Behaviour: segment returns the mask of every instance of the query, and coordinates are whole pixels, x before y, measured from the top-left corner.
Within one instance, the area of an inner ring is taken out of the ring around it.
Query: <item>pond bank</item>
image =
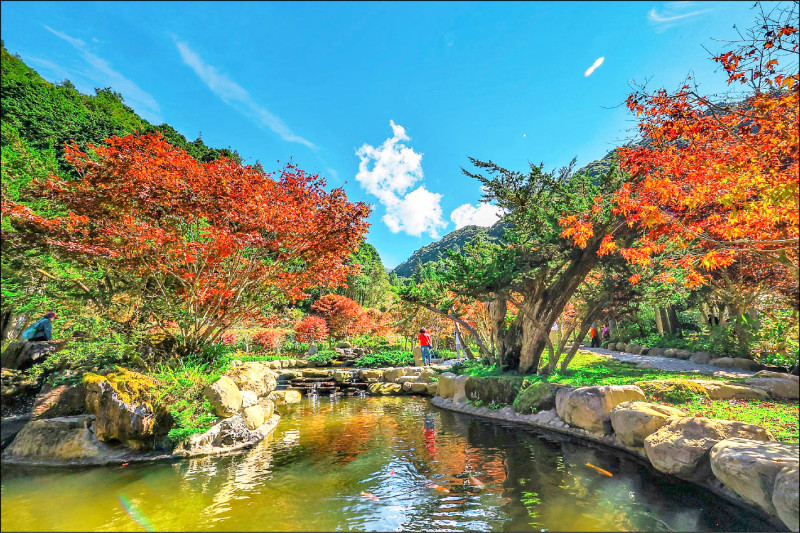
[[[438,407],[507,422],[518,423],[556,432],[625,452],[661,472],[695,484],[793,531],[798,531],[798,502],[797,485],[800,450],[797,444],[777,443],[769,432],[751,424],[698,417],[687,417],[678,410],[646,402],[642,390],[632,385],[575,388],[542,383],[541,402],[535,406],[533,414],[521,414],[509,406],[494,410],[467,402],[502,405],[508,403],[502,378],[478,378],[445,373],[440,378],[438,396],[431,401]]]

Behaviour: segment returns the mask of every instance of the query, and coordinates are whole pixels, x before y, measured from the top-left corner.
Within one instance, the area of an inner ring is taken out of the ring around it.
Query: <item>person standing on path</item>
[[[592,326],[589,333],[591,338],[591,347],[599,347],[598,337],[596,327]]]
[[[430,335],[427,333],[424,327],[420,329],[419,339],[423,363],[423,366],[431,366],[431,351],[432,343]]]
[[[609,339],[610,337],[610,331],[608,326],[606,325],[604,325],[602,329],[601,334],[603,339]]]

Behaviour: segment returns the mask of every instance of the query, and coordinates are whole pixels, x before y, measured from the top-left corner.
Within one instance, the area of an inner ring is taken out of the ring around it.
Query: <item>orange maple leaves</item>
[[[798,277],[798,174],[798,73],[777,73],[778,58],[770,56],[763,60],[756,47],[750,50],[726,53],[714,58],[725,68],[729,81],[764,83],[770,90],[763,92],[756,87],[754,94],[736,104],[719,104],[699,95],[686,85],[673,94],[662,89],[652,94],[636,93],[629,96],[626,106],[640,118],[638,127],[643,140],[639,145],[618,148],[620,166],[634,178],[612,196],[613,213],[623,216],[629,225],[641,228],[644,236],[636,247],[619,250],[628,261],[644,265],[664,251],[687,271],[686,284],[692,289],[706,282],[703,272],[725,267],[745,256],[780,264]],[[577,246],[583,247],[593,231],[588,212],[561,218],[562,236],[572,239]],[[782,25],[777,28],[765,25],[762,41],[765,50],[779,46],[796,54],[797,50],[796,27]],[[611,235],[605,235],[599,252],[602,256],[615,248]]]

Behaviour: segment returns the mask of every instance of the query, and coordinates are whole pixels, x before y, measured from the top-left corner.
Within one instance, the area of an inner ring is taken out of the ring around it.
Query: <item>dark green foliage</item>
[[[400,367],[405,366],[413,366],[414,362],[412,353],[400,350],[392,350],[390,351],[384,351],[372,354],[365,355],[355,360],[354,366],[360,368]]]
[[[308,356],[307,361],[317,366],[329,365],[335,356],[339,355],[335,351],[331,350],[322,350],[317,353]]]
[[[356,253],[352,254],[349,263],[360,265],[361,273],[347,276],[346,287],[337,288],[336,293],[343,295],[355,301],[364,308],[378,308],[384,311],[391,297],[389,278],[376,249],[368,243],[362,242]]]

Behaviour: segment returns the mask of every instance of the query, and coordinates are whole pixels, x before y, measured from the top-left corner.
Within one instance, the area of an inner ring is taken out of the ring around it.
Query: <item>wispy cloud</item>
[[[435,238],[439,237],[438,230],[446,227],[447,223],[442,217],[441,201],[442,195],[427,190],[424,185],[410,192],[406,192],[424,177],[421,163],[422,155],[401,142],[410,140],[403,127],[390,121],[393,135],[377,147],[365,144],[355,152],[360,159],[359,170],[355,178],[365,190],[376,197],[387,210],[382,220],[393,233],[404,232],[409,235],[420,237],[424,232]]]
[[[280,136],[283,140],[302,144],[312,149],[317,148],[313,143],[297,135],[278,117],[254,101],[246,90],[226,75],[207,63],[186,43],[178,39],[176,35],[171,35],[185,64],[190,67],[209,89],[218,96],[227,104],[238,109],[261,125],[265,126]]]
[[[159,124],[163,122],[160,113],[160,108],[153,96],[143,90],[134,82],[128,79],[112,68],[108,62],[90,51],[84,41],[44,25],[47,30],[68,43],[80,52],[82,58],[91,66],[93,70],[83,73],[95,83],[102,86],[109,86],[115,91],[123,95],[126,103],[150,121]]]
[[[712,11],[712,8],[688,11],[694,6],[695,2],[669,2],[663,5],[663,9],[660,13],[654,6],[648,13],[647,19],[649,23],[654,26],[657,32],[661,32],[699,15]]]
[[[585,77],[589,77],[594,71],[602,65],[604,61],[604,57],[600,56],[602,57],[597,58],[591,66],[584,73]]]
[[[470,225],[475,225],[483,227],[491,226],[495,223],[505,214],[505,210],[497,206],[484,202],[480,202],[477,207],[470,204],[464,204],[455,209],[450,215],[450,219],[454,222],[457,229]]]

